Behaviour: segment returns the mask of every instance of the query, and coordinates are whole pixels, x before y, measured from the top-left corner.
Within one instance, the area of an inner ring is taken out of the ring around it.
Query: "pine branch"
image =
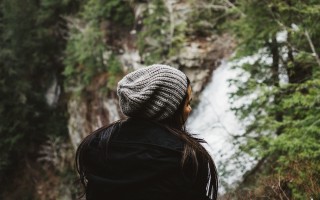
[[[311,49],[314,55],[319,66],[320,66],[320,60],[318,54],[317,54],[313,43],[311,39],[308,31],[306,29],[304,33],[309,43]]]
[[[174,12],[173,9],[172,4],[169,0],[169,2],[164,0],[163,2],[165,6],[166,6],[169,13],[170,27],[169,42],[170,40],[170,48],[172,47],[172,43],[174,35],[175,26],[173,12]]]
[[[212,5],[214,4],[209,5],[202,3],[203,4],[198,4],[194,6],[197,8],[211,9],[216,10],[224,10],[222,11],[229,9],[229,8],[228,6],[218,5]]]
[[[247,15],[241,11],[241,10],[228,0],[224,0],[225,2],[226,3],[231,7],[235,9],[240,13],[242,17],[245,17]]]

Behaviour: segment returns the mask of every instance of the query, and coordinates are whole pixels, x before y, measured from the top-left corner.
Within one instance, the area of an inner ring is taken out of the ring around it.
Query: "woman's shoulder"
[[[113,143],[140,144],[158,146],[158,147],[181,151],[184,147],[184,142],[176,135],[164,126],[155,122],[148,120],[137,118],[130,118],[126,120],[121,122],[120,121],[111,142]]]

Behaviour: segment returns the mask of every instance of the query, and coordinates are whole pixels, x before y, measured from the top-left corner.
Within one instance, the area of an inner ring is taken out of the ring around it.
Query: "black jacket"
[[[149,121],[138,119],[128,119],[113,133],[106,160],[103,153],[104,149],[99,147],[98,143],[104,140],[97,136],[91,144],[86,156],[88,172],[85,174],[88,180],[86,194],[87,200],[100,200],[104,199],[117,200],[122,200],[126,199],[135,200],[200,200],[209,199],[206,195],[206,184],[208,173],[207,165],[203,164],[199,169],[198,178],[193,177],[194,170],[187,165],[182,171],[181,162],[181,157],[184,146],[184,142],[161,126]]]

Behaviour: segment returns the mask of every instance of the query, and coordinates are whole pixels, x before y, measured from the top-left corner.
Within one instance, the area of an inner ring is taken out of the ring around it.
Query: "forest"
[[[223,60],[235,61],[234,69],[240,74],[228,81],[236,89],[228,95],[232,111],[245,126],[244,133],[232,133],[234,147],[236,151],[233,162],[240,166],[247,165],[239,157],[246,155],[252,157],[255,164],[238,182],[228,186],[225,192],[219,195],[219,200],[236,199],[275,199],[291,200],[320,199],[320,22],[320,0],[110,0],[0,0],[0,136],[0,199],[77,199],[82,192],[74,166],[75,149],[83,137],[92,131],[121,117],[115,91],[117,83],[123,75],[140,67],[155,63],[164,63],[180,69],[188,75],[194,85],[195,97],[199,95],[210,80],[210,76]],[[235,62],[253,56],[252,62]],[[201,99],[195,99],[194,108]]]

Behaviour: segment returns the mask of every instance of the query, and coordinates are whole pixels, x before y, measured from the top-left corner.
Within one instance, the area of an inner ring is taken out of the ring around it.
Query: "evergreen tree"
[[[238,90],[231,95],[233,101],[251,95],[251,99],[241,106],[234,106],[233,108],[237,115],[248,124],[243,136],[237,136],[237,140],[240,144],[240,150],[245,152],[256,158],[258,163],[254,170],[264,171],[265,176],[280,173],[279,178],[284,185],[289,188],[284,191],[289,198],[302,199],[310,198],[318,199],[320,192],[319,183],[320,178],[319,167],[320,147],[319,143],[320,135],[320,125],[319,120],[320,112],[320,77],[319,47],[320,26],[317,22],[320,17],[320,5],[318,1],[310,1],[280,0],[264,1],[252,0],[246,1],[238,0],[237,7],[244,13],[232,26],[235,34],[241,40],[237,53],[238,58],[253,56],[257,59],[252,63],[246,63],[240,66],[243,72],[243,76],[248,76],[247,80],[241,79],[235,79],[230,82],[238,86]]]
[[[11,184],[13,176],[20,170],[24,168],[26,159],[34,157],[37,149],[37,145],[43,141],[49,135],[67,135],[66,119],[65,104],[60,101],[56,107],[49,107],[45,98],[45,93],[55,78],[61,86],[62,78],[60,74],[63,68],[61,58],[65,44],[63,37],[64,26],[65,22],[61,17],[61,14],[66,11],[70,12],[77,7],[76,1],[66,1],[44,0],[40,1],[32,0],[1,0],[0,5],[0,40],[1,46],[0,57],[0,134],[2,139],[0,143],[0,181],[2,185],[0,195]]]

